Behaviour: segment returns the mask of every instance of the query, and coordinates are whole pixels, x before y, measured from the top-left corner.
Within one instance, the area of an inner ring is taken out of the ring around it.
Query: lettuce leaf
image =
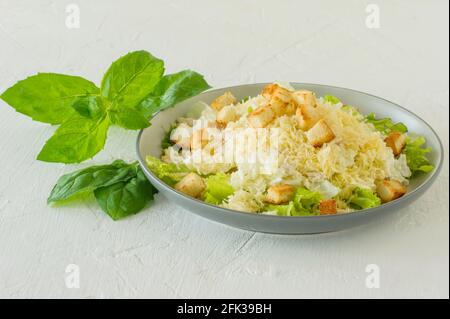
[[[319,215],[318,206],[320,202],[323,198],[320,193],[311,191],[305,188],[298,188],[294,196],[294,199],[287,204],[281,205],[268,205],[265,207],[265,211],[275,211],[280,216],[312,216]]]
[[[426,142],[425,137],[420,136],[415,139],[408,137],[406,145],[404,151],[405,156],[406,154],[407,163],[413,175],[420,173],[427,173],[433,171],[434,167],[430,162],[426,156],[430,151],[431,153],[431,148],[425,148],[423,147]]]
[[[293,210],[295,210],[294,204],[292,201],[288,204],[282,205],[268,205],[265,207],[265,211],[272,211],[276,212],[278,216],[295,216],[292,214]]]
[[[211,204],[218,205],[220,204],[235,192],[234,188],[230,185],[229,180],[229,175],[222,173],[217,173],[219,174],[212,175],[206,178],[206,190],[204,196],[204,201]]]
[[[380,205],[381,205],[381,199],[373,192],[369,189],[365,189],[358,187],[353,191],[353,192],[348,201],[348,202],[352,208],[357,209],[364,209],[376,207]]]
[[[146,156],[146,162],[148,167],[155,175],[166,183],[171,186],[175,185],[178,182],[191,171],[187,166],[181,164],[179,165],[172,163],[166,163],[155,157],[151,156]]]
[[[408,132],[408,128],[402,123],[401,122],[397,123],[393,123],[393,122],[390,118],[378,119],[376,117],[374,113],[371,113],[365,117],[365,122],[373,124],[376,130],[381,132],[386,135],[390,134],[392,132],[397,132],[404,133]]]
[[[334,104],[342,103],[341,102],[337,97],[330,95],[325,95],[323,98],[324,102]]]
[[[161,142],[161,149],[163,149],[163,150],[175,144],[170,139],[172,133],[177,126],[175,125],[177,124],[172,124],[164,136],[162,141]]]

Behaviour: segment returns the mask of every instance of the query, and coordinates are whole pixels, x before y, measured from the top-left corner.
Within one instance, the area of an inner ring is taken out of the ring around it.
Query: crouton
[[[325,215],[336,214],[337,212],[337,205],[336,200],[330,199],[326,200],[324,200],[320,201],[319,206],[320,215]]]
[[[268,106],[260,107],[248,115],[248,120],[250,125],[254,128],[261,128],[265,127],[271,122],[275,119],[275,113],[271,106],[269,104]]]
[[[220,111],[218,111],[216,118],[217,123],[221,126],[224,126],[230,122],[236,121],[239,117],[234,106],[231,105],[223,107]]]
[[[174,186],[175,189],[188,195],[192,197],[197,198],[202,194],[205,189],[205,184],[203,180],[200,176],[195,173],[190,173],[187,175],[180,181]]]
[[[270,84],[263,89],[262,94],[266,99],[268,99],[271,106],[274,111],[276,116],[288,115],[292,115],[295,113],[296,105],[289,90],[276,84]]]
[[[315,107],[317,103],[315,93],[310,91],[304,90],[299,90],[291,93],[298,105],[309,105]]]
[[[319,119],[319,115],[317,111],[312,105],[306,104],[302,104],[297,108],[296,112],[296,116],[298,120],[299,125],[302,130],[306,131],[308,130],[317,123]]]
[[[322,145],[331,141],[335,138],[335,135],[331,129],[325,121],[326,120],[320,119],[306,134],[309,142],[315,147],[321,147]]]
[[[406,135],[399,132],[391,132],[385,139],[385,141],[386,145],[390,147],[392,150],[395,156],[399,156],[403,149],[406,144]]]
[[[190,147],[191,141],[191,135],[192,129],[189,125],[182,123],[171,132],[170,137],[170,141],[177,145],[178,146],[184,149]]]
[[[405,186],[400,182],[396,180],[392,180],[386,179],[377,183],[377,188],[376,190],[383,203],[389,202],[393,200],[397,199],[401,197],[405,194],[407,190]]]
[[[266,99],[270,100],[274,92],[281,87],[277,84],[273,83],[271,84],[269,84],[264,87],[261,93]]]
[[[291,185],[283,184],[280,184],[269,187],[267,191],[266,202],[273,204],[279,204],[286,203],[293,199],[293,198],[295,191],[295,187]]]
[[[211,103],[211,107],[218,111],[224,107],[224,106],[231,105],[235,104],[237,101],[236,99],[231,92],[227,91],[222,95],[218,97]]]

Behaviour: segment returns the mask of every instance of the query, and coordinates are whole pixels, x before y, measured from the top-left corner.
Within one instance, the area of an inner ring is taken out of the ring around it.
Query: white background
[[[247,232],[212,223],[193,215],[158,196],[154,205],[134,217],[114,223],[92,203],[79,203],[67,207],[51,208],[46,206],[46,198],[53,184],[61,174],[95,163],[105,163],[117,158],[133,160],[136,132],[111,129],[106,149],[92,160],[81,165],[67,166],[36,161],[35,156],[55,128],[23,117],[0,100],[0,297],[174,297],[178,298],[205,297],[449,297],[449,183],[448,160],[434,186],[416,203],[377,223],[344,232],[324,235],[283,237]],[[429,122],[442,138],[448,159],[449,98],[448,1],[374,1],[380,8],[380,29],[366,28],[366,1],[201,1],[197,0],[125,1],[36,1],[0,0],[0,91],[31,74],[46,71],[81,75],[98,83],[111,61],[131,50],[144,49],[165,60],[168,73],[189,67],[203,74],[214,87],[276,80],[321,83],[347,87],[378,95],[403,105]],[[367,264],[377,264],[382,272],[380,289],[368,289],[365,285]],[[65,26],[66,4],[75,3],[80,6],[80,29],[70,29]],[[80,267],[80,289],[68,289],[65,284],[66,266],[73,263]]]

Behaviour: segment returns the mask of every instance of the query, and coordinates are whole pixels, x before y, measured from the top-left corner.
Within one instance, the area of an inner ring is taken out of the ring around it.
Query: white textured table
[[[380,222],[345,232],[324,235],[284,237],[246,232],[215,224],[190,214],[159,196],[152,207],[134,217],[114,223],[93,204],[80,204],[58,208],[46,207],[46,198],[53,184],[61,174],[92,163],[103,163],[116,158],[133,159],[136,133],[115,129],[110,132],[106,149],[91,161],[79,166],[67,166],[34,161],[37,153],[54,128],[30,120],[16,113],[4,103],[0,101],[0,297],[295,297],[449,297],[449,180],[448,161],[434,186],[415,204]],[[0,92],[21,78],[39,71],[79,74],[97,82],[112,60],[132,49],[145,49],[164,59],[169,72],[191,68],[204,74],[214,87],[276,80],[314,82],[353,88],[379,95],[405,106],[433,125],[443,141],[448,159],[449,109],[448,1],[375,1],[380,11],[380,28],[367,28],[366,23],[367,14],[366,1],[175,1],[71,1],[80,7],[80,29],[66,28],[66,1],[34,1],[0,0]],[[380,270],[380,288],[366,288],[366,266],[375,263]],[[80,286],[72,289],[66,287],[66,268],[70,263],[79,266]]]

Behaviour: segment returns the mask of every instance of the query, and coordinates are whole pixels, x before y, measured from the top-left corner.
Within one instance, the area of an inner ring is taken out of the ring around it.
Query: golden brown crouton
[[[325,121],[326,120],[320,119],[306,134],[309,142],[315,147],[320,147],[324,144],[329,142],[335,138],[335,135],[331,129]]]
[[[195,173],[190,173],[187,175],[180,181],[174,186],[175,189],[188,195],[192,197],[197,198],[202,194],[205,188],[205,184],[203,180],[200,176]]]
[[[280,184],[269,187],[267,191],[266,202],[274,204],[279,204],[286,203],[293,199],[293,198],[295,191],[295,187],[291,185],[283,184]]]
[[[261,128],[265,127],[271,122],[275,119],[275,113],[271,106],[270,105],[266,106],[260,107],[248,115],[248,120],[250,124],[253,128]]]
[[[310,128],[316,124],[319,119],[319,115],[316,109],[311,105],[307,104],[303,104],[298,107],[296,111],[296,116],[298,120],[300,128],[305,131],[310,129]]]
[[[261,93],[266,99],[270,100],[274,92],[281,87],[277,84],[273,83],[271,84],[269,84],[264,87]]]
[[[315,107],[317,103],[315,93],[310,91],[304,90],[299,90],[292,93],[293,98],[295,99],[298,105],[309,105]]]
[[[231,105],[236,103],[236,99],[231,92],[227,91],[222,95],[218,97],[211,103],[211,107],[218,111],[224,107],[224,106]]]
[[[217,113],[216,120],[219,125],[224,126],[228,123],[231,122],[236,121],[239,117],[234,106],[230,105],[224,107]]]
[[[406,144],[406,135],[399,132],[391,132],[385,139],[385,141],[386,145],[390,147],[392,150],[395,156],[399,156],[403,149]]]
[[[293,100],[291,93],[289,90],[276,84],[269,84],[263,89],[262,94],[266,99],[268,99],[271,106],[274,111],[276,116],[288,115],[292,115],[295,113],[296,105]]]
[[[326,200],[324,200],[320,201],[319,206],[320,215],[325,215],[336,214],[337,212],[337,205],[336,200],[330,199]]]
[[[405,194],[407,190],[405,186],[397,180],[392,180],[386,179],[377,183],[377,192],[383,203],[388,202],[396,199],[399,198]]]

